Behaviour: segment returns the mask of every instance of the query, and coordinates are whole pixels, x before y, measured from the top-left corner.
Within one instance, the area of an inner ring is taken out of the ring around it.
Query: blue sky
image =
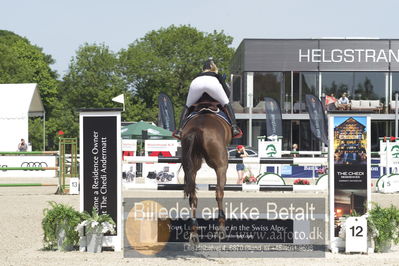
[[[183,0],[147,0],[143,1],[127,0],[66,0],[62,1],[50,0],[15,0],[11,1],[1,0],[0,29],[12,31],[17,34],[26,37],[34,44],[42,47],[45,53],[52,55],[56,62],[52,67],[62,76],[68,68],[69,63],[79,46],[85,43],[104,43],[116,52],[143,36],[148,32],[172,25],[190,25],[201,31],[208,32],[224,30],[226,34],[234,37],[233,48],[237,47],[243,38],[309,38],[332,37],[364,37],[399,38],[399,32],[397,28],[397,10],[399,10],[399,1],[391,0],[372,1],[368,0],[336,0],[332,1],[312,0],[280,0],[276,1],[264,0],[195,1]]]

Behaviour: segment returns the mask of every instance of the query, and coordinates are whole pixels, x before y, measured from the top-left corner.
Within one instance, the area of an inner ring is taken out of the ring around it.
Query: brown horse
[[[216,195],[216,199],[218,206],[219,214],[218,218],[219,228],[218,233],[220,239],[225,238],[225,216],[223,208],[224,187],[226,183],[226,174],[228,166],[228,159],[227,146],[231,141],[232,137],[231,128],[225,121],[214,114],[210,113],[206,113],[197,116],[188,121],[183,129],[181,142],[182,148],[182,165],[184,172],[184,195],[189,198],[189,202],[192,212],[192,221],[190,239],[190,244],[197,244],[199,241],[197,230],[198,224],[196,220],[196,211],[198,200],[196,194],[196,175],[201,166],[203,159],[209,166],[215,170],[217,178]]]

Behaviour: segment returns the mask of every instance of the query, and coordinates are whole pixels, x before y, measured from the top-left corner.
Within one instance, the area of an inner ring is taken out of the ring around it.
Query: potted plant
[[[78,233],[74,230],[81,220],[81,214],[72,207],[67,205],[57,203],[53,201],[48,202],[52,208],[47,208],[43,210],[44,216],[42,220],[42,228],[44,232],[44,249],[52,250],[56,248],[65,251],[72,250],[75,245],[77,245],[79,238]]]
[[[293,181],[295,182],[292,184],[297,185],[310,185],[310,182],[308,180],[299,178]]]
[[[86,235],[87,251],[90,252],[96,253],[102,251],[102,241],[104,233],[110,232],[111,234],[115,234],[115,223],[111,217],[107,214],[103,214],[99,215],[96,209],[94,207],[91,213],[85,212],[82,213],[82,217],[83,221],[76,226],[76,230],[80,235],[84,235],[84,231]]]
[[[377,204],[375,204],[373,209],[370,210],[367,220],[368,220],[368,232],[373,238],[376,252],[388,252],[391,247],[393,243],[398,245],[399,241],[399,209],[392,205],[388,208],[383,208]]]
[[[255,184],[257,183],[257,179],[254,175],[250,169],[251,168],[247,168],[246,167],[244,176],[243,181],[243,183],[248,184]]]

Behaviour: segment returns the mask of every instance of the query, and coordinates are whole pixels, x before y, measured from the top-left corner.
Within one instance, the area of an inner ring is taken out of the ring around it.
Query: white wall
[[[0,117],[0,123],[1,127],[0,134],[0,151],[18,151],[18,145],[22,137],[27,144],[29,142],[28,135],[28,118],[27,114],[25,115],[16,115],[15,118],[10,118]]]

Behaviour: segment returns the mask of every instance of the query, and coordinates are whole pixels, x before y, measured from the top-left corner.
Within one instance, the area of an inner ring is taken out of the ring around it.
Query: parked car
[[[248,153],[248,157],[258,157],[258,154],[257,149],[250,147],[245,147],[246,152]],[[234,158],[236,153],[236,147],[237,145],[233,146],[229,146],[228,148],[228,151],[229,157]]]

